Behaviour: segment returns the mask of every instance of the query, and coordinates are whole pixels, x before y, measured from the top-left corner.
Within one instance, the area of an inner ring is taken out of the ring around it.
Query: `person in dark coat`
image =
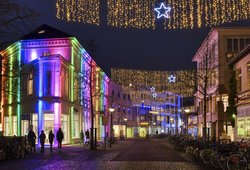
[[[46,136],[44,132],[44,130],[42,130],[40,135],[39,136],[41,147],[41,153],[44,153],[44,145],[46,137]]]
[[[28,134],[28,141],[31,147],[31,150],[32,152],[32,148],[35,153],[36,151],[35,144],[36,136],[33,130],[31,128]]]
[[[49,134],[49,137],[50,149],[52,152],[52,147],[54,139],[54,135],[52,131],[52,129]]]
[[[89,130],[87,128],[87,131],[85,133],[86,139],[89,140],[90,136]]]
[[[62,141],[64,139],[64,135],[60,127],[59,130],[57,132],[56,136],[58,143],[58,148],[61,149]]]

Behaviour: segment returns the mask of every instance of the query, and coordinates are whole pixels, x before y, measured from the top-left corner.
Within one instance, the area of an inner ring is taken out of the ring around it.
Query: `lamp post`
[[[112,144],[111,137],[113,134],[113,117],[112,113],[113,113],[115,109],[111,107],[112,108],[109,108],[111,118],[110,121],[110,142],[109,140],[110,144],[110,149],[111,147],[111,142]]]
[[[127,120],[128,120],[125,116],[124,120],[125,124],[125,139],[127,139]]]
[[[184,109],[185,114],[186,112],[185,116],[186,128],[186,133],[188,136],[188,114],[190,111],[189,107],[188,109],[187,107],[186,109]]]

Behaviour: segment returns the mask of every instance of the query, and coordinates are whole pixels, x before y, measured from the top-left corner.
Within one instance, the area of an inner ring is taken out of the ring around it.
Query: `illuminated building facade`
[[[3,57],[2,78],[2,123],[3,125],[2,130],[5,136],[13,135],[22,136],[27,135],[30,126],[31,124],[36,135],[40,134],[41,130],[44,130],[47,137],[51,129],[55,134],[60,126],[65,135],[64,143],[74,143],[78,141],[80,137],[80,131],[90,129],[91,125],[91,107],[90,98],[93,98],[94,122],[94,128],[97,128],[97,138],[104,136],[105,130],[102,124],[102,118],[99,111],[105,111],[108,101],[105,97],[108,93],[108,87],[109,79],[105,74],[81,45],[75,37],[65,33],[46,25],[43,25],[30,33],[26,35],[19,41],[11,45],[0,53]],[[90,96],[90,90],[92,90],[92,96]]]
[[[230,118],[226,112],[229,105],[228,101],[229,97],[230,75],[231,71],[227,64],[240,50],[247,46],[250,42],[250,28],[213,28],[207,36],[193,58],[193,62],[197,62],[197,90],[195,94],[195,108],[198,108],[198,122],[199,136],[203,136],[204,121],[206,118],[206,130],[209,138],[215,139],[219,139],[226,136],[232,140],[234,139],[234,129],[231,123]],[[204,115],[204,104],[205,106],[204,97],[204,89],[206,89],[206,112]],[[204,83],[206,76],[207,78],[207,88],[205,88]],[[207,75],[204,74],[207,69]]]
[[[238,54],[227,64],[232,65],[233,65],[233,69],[235,74],[236,86],[237,92],[236,97],[237,95],[237,101],[236,105],[237,107],[237,113],[232,114],[232,118],[235,119],[235,140],[239,140],[243,139],[250,138],[250,44],[245,48]]]

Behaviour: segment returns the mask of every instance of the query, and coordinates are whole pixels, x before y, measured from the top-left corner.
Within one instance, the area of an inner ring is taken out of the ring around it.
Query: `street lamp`
[[[125,137],[127,140],[127,120],[129,120],[125,117],[124,119],[125,123]]]
[[[111,143],[112,143],[111,139],[113,139],[111,137],[113,133],[113,117],[112,113],[113,113],[115,109],[111,107],[110,109],[109,107],[109,110],[111,114],[110,127],[110,142],[109,140],[110,144],[110,149],[111,147]]]
[[[186,112],[185,116],[185,120],[186,124],[185,122],[186,126],[185,129],[186,127],[186,132],[185,132],[188,136],[188,115],[186,114],[190,113],[191,110],[189,108],[185,108],[187,109],[184,109],[185,114]]]

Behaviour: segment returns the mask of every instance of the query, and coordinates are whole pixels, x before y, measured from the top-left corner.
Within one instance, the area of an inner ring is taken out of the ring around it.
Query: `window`
[[[227,39],[227,52],[232,52],[233,51],[232,44],[232,39]]]
[[[114,90],[112,90],[112,96],[114,96]]]
[[[30,73],[28,76],[28,83],[27,88],[28,86],[27,90],[27,94],[29,95],[32,95],[33,93],[33,73]]]
[[[239,42],[238,39],[233,39],[233,52],[235,52],[239,51],[238,42]]]
[[[118,98],[120,98],[120,92],[118,92]]]
[[[51,71],[46,71],[46,78],[45,82],[44,91],[45,95],[51,95]]]
[[[128,94],[128,100],[130,100],[130,94]]]

